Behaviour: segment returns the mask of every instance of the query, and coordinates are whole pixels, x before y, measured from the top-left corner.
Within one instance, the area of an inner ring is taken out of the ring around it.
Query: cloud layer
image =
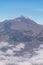
[[[35,49],[35,48],[33,49],[33,55],[28,51],[27,52],[23,52],[23,55],[20,55],[20,56],[16,55],[18,53],[21,52],[22,53],[21,51],[25,48],[25,44],[24,43],[19,43],[19,44],[17,44],[15,47],[14,44],[11,44],[7,42],[0,42],[0,65],[43,65],[43,45],[40,45],[40,47]],[[32,55],[32,56],[31,55]],[[31,56],[31,57],[30,56]]]

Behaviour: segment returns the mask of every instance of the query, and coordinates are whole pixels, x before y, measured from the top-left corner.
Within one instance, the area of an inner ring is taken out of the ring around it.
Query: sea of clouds
[[[16,52],[18,52],[25,48],[25,44],[24,43],[20,43],[15,46],[13,45],[15,44],[10,44],[7,42],[0,42],[0,65],[43,65],[43,44],[40,45],[39,48],[33,48],[33,50],[35,54],[36,55],[34,55],[31,57],[30,58],[31,52],[30,54],[28,50],[28,52],[24,52],[24,55],[22,56],[18,56],[16,55],[15,57]]]

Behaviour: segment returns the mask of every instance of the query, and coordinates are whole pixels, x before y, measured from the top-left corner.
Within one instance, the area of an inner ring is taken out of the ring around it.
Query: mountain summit
[[[26,31],[30,30],[34,30],[35,32],[39,30],[41,27],[36,23],[32,20],[23,16],[10,20],[5,20],[4,22],[0,23],[0,28],[1,28],[5,29],[3,28],[6,27],[4,28],[9,27],[12,29],[19,30],[23,30],[21,31],[28,30]],[[9,29],[10,28],[8,28],[8,29]]]
[[[23,16],[10,20],[6,20],[2,22],[0,22],[0,41],[9,41],[13,42],[11,41],[18,42],[27,42],[33,40],[33,38],[38,38],[36,37],[40,38],[37,36],[42,36],[43,34],[43,26],[40,25],[36,23],[32,20]]]

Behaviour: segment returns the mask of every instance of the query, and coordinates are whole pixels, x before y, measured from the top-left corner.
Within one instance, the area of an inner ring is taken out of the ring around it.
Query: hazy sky
[[[22,15],[30,18],[40,24],[43,24],[43,0],[0,0],[0,21],[7,19],[12,19]]]

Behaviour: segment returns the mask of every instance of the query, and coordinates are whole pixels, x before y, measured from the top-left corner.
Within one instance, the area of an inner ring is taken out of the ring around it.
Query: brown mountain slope
[[[14,38],[14,41],[22,41],[23,42],[24,41],[25,42],[33,40],[35,38],[42,37],[43,35],[43,26],[40,25],[36,23],[30,19],[23,16],[19,17],[15,19],[10,20],[6,20],[2,22],[0,22],[0,41],[12,41]]]

